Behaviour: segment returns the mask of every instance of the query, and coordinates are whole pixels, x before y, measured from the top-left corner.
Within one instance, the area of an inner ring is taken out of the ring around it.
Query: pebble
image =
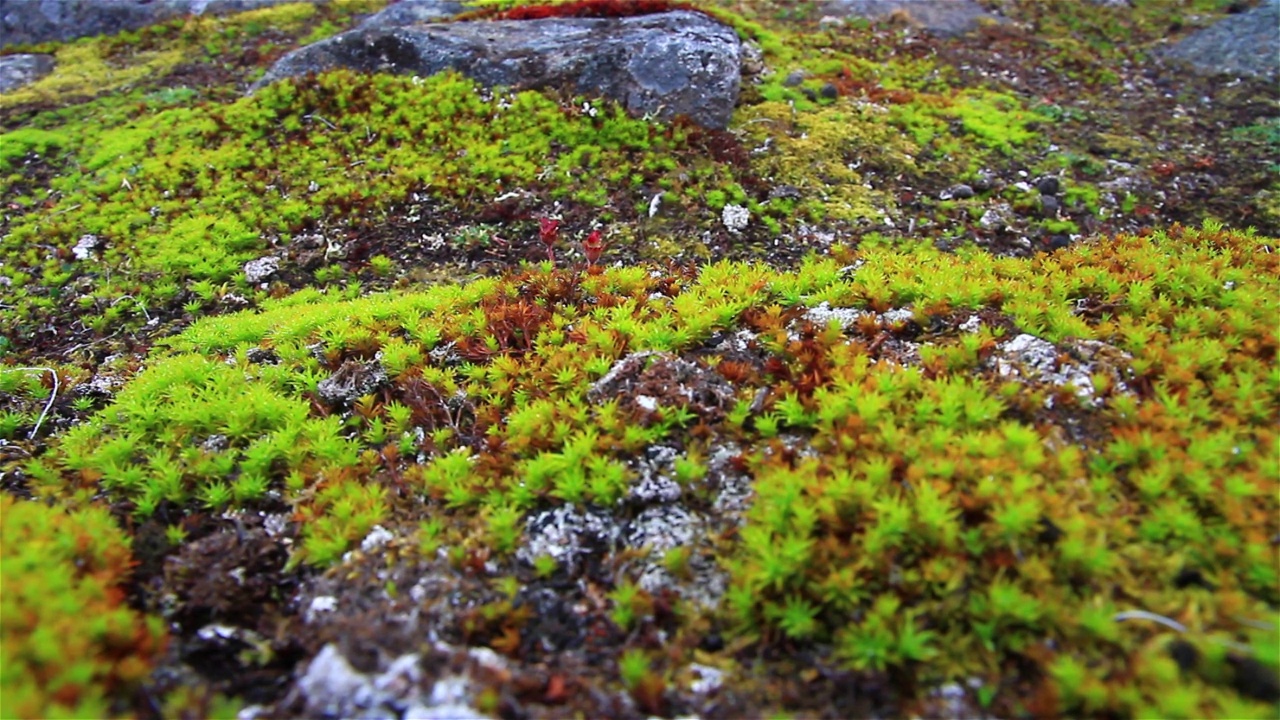
[[[1040,198],[1040,206],[1043,217],[1048,218],[1053,218],[1057,216],[1060,208],[1060,203],[1058,199],[1051,195],[1045,195]]]
[[[974,197],[976,191],[971,186],[964,184],[959,184],[945,190],[939,194],[939,199],[943,200],[958,199],[968,199]]]
[[[1060,191],[1060,183],[1057,177],[1047,176],[1037,181],[1036,188],[1042,196],[1056,196]]]

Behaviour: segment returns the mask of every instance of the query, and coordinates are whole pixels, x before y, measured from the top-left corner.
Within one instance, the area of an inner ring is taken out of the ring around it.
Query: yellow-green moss
[[[160,77],[182,63],[191,61],[193,49],[228,35],[250,32],[259,34],[268,27],[287,32],[305,23],[316,13],[315,5],[297,2],[248,11],[226,17],[200,16],[176,21],[122,36],[106,36],[82,39],[57,46],[54,51],[55,67],[53,72],[31,84],[0,96],[0,109],[35,102],[63,102],[78,96],[90,96],[115,91],[145,79]],[[140,35],[172,35],[174,40],[159,43],[155,49],[133,50],[128,47],[128,38]]]

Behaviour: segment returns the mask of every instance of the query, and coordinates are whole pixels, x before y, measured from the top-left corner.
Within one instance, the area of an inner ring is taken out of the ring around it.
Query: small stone
[[[1009,219],[1012,215],[1012,209],[1006,204],[1001,203],[986,210],[979,220],[979,225],[985,229],[990,230],[1002,230],[1007,228],[1009,223]]]
[[[975,193],[974,188],[966,184],[959,184],[947,189],[939,194],[939,199],[943,200],[958,199],[968,199],[974,197]]]
[[[778,199],[800,199],[802,196],[800,189],[793,185],[781,184],[770,189],[768,196],[769,200]]]
[[[1042,216],[1046,218],[1053,218],[1057,217],[1060,207],[1060,203],[1058,199],[1050,195],[1045,195],[1040,198],[1040,208]]]
[[[100,238],[94,234],[84,234],[79,239],[77,243],[72,250],[74,257],[79,260],[85,260],[93,258],[96,256],[95,250],[100,246]]]
[[[835,85],[831,83],[825,83],[819,90],[819,95],[824,98],[829,99],[834,99],[838,97],[839,93]]]
[[[1050,250],[1059,250],[1068,247],[1071,241],[1069,235],[1063,234],[1055,234],[1050,236],[1047,242],[1047,245]]]
[[[787,87],[796,87],[802,84],[806,77],[806,73],[802,70],[794,70],[787,75],[782,84]]]
[[[733,204],[726,204],[722,211],[722,223],[730,232],[739,233],[747,227],[750,218],[750,214],[748,209],[739,205]]]
[[[264,281],[276,273],[279,267],[280,259],[274,256],[268,256],[247,262],[243,267],[247,283],[254,284]]]
[[[201,446],[204,451],[211,453],[217,453],[225,451],[229,446],[229,441],[226,435],[216,434],[208,437]]]
[[[335,612],[338,607],[338,601],[336,597],[325,595],[313,597],[304,616],[307,623],[312,623],[321,615]]]
[[[1035,186],[1042,196],[1056,196],[1060,191],[1060,182],[1058,178],[1053,176],[1049,176],[1039,179]]]
[[[380,525],[375,525],[363,540],[361,544],[361,551],[367,553],[372,553],[382,548],[389,542],[394,539],[394,535]]]

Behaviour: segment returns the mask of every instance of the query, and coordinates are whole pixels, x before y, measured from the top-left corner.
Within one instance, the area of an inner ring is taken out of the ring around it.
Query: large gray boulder
[[[1226,17],[1214,24],[1193,33],[1170,46],[1162,54],[1166,59],[1184,63],[1198,74],[1211,75],[1221,74],[1237,76],[1249,76],[1273,79],[1280,75],[1280,0],[1264,0],[1261,4],[1243,13]]]
[[[903,13],[913,22],[931,33],[941,36],[961,35],[976,29],[982,21],[999,22],[1000,18],[985,11],[983,7],[972,0],[829,0],[820,6],[823,15],[842,18],[859,17],[875,20],[883,19],[895,13]]]
[[[337,68],[350,68],[358,71],[426,75],[453,69],[484,85],[523,88],[562,87],[578,93],[614,98],[634,114],[649,113],[664,120],[681,114],[704,126],[719,129],[726,128],[739,95],[741,42],[733,30],[699,12],[679,11],[623,18],[561,18],[521,21],[476,21],[384,27],[362,27],[297,50],[283,57],[254,88],[285,78]]]
[[[232,13],[300,0],[0,0],[0,48],[15,45],[60,41],[132,30],[185,15]],[[309,0],[313,2],[323,2],[327,0]]]

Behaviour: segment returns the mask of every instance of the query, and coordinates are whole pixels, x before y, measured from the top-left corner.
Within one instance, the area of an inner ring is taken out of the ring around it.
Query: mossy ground
[[[433,668],[461,662],[418,638],[497,649],[510,663],[476,700],[487,713],[555,716],[655,714],[1269,716],[1276,714],[1280,412],[1276,90],[1261,83],[1168,78],[1147,56],[1154,40],[1211,21],[1224,3],[1168,1],[1138,12],[1014,0],[990,3],[1020,22],[945,41],[893,22],[822,25],[807,5],[727,2],[706,6],[761,50],[745,71],[743,103],[727,133],[627,117],[600,99],[483,90],[458,75],[416,78],[333,73],[240,93],[287,49],[346,27],[378,3],[291,6],[52,46],[64,69],[29,90],[0,97],[0,160],[7,206],[1,224],[0,468],[7,557],[34,541],[9,532],[84,517],[77,553],[119,553],[126,531],[137,567],[67,581],[135,630],[95,635],[75,678],[56,687],[53,670],[4,674],[31,712],[220,713],[236,705],[281,703],[290,673],[329,641],[366,670],[390,653],[422,651]],[[562,553],[544,539],[550,520],[604,529],[592,546]],[[61,650],[5,627],[5,651],[52,668]],[[47,578],[73,577],[74,555],[53,553],[50,574],[7,577],[37,598]],[[577,240],[596,227],[609,239],[601,267],[586,268]],[[240,266],[268,254],[280,259],[276,275],[251,285]],[[538,235],[539,217],[562,219],[554,265]],[[720,223],[726,204],[747,207],[752,222],[739,234]],[[715,671],[724,682],[711,694],[691,689]],[[42,628],[75,621],[50,607]],[[174,632],[162,656],[156,617]],[[965,182],[973,197],[939,196]]]

